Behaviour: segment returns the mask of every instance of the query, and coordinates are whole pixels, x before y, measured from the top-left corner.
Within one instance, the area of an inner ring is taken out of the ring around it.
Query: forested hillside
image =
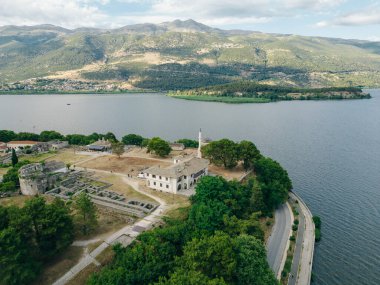
[[[56,79],[70,80],[74,82],[105,82],[113,85],[109,88],[123,89],[144,88],[159,90],[169,90],[188,89],[231,82],[242,79],[292,86],[321,87],[328,86],[380,86],[380,43],[366,41],[284,35],[245,31],[227,31],[216,29],[189,20],[157,24],[143,24],[108,30],[81,28],[83,29],[70,30],[50,25],[31,26],[8,26],[0,27],[0,86],[4,90],[11,89],[18,84],[21,89],[35,84],[35,80],[24,81],[33,78],[51,79],[56,89],[65,88],[65,84],[54,83]]]

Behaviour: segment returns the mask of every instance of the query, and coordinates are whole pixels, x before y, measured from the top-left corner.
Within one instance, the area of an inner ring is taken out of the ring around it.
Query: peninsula
[[[264,103],[289,100],[334,100],[357,99],[366,99],[371,98],[370,94],[363,92],[362,88],[354,87],[341,87],[319,88],[301,88],[262,84],[252,81],[239,81],[239,82],[193,89],[184,91],[170,92],[169,95],[174,98],[189,100],[214,102],[233,103]]]

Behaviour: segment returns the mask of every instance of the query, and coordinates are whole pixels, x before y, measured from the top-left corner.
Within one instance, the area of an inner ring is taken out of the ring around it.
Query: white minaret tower
[[[197,156],[198,158],[202,158],[201,148],[202,144],[202,133],[201,129],[199,130],[198,143],[199,143]]]

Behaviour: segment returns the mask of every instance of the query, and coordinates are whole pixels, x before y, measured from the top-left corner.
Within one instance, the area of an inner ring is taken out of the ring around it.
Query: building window
[[[160,183],[160,187],[162,187],[162,183]]]
[[[166,176],[166,181],[168,181],[168,178]]]
[[[166,188],[169,189],[169,185],[166,185]]]
[[[160,175],[159,177],[160,181],[162,178]]]
[[[184,179],[187,179],[187,176],[184,176]]]
[[[154,182],[154,185],[156,185],[156,182]]]

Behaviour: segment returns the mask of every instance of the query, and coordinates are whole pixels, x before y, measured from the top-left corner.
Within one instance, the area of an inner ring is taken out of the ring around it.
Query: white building
[[[31,147],[38,144],[38,142],[32,141],[11,141],[7,143],[7,147],[10,149],[18,150],[24,148]]]
[[[199,142],[199,146],[197,154],[197,157],[193,157],[185,159],[181,158],[174,158],[174,164],[166,168],[154,167],[149,168],[143,172],[143,176],[146,180],[146,184],[148,187],[159,191],[177,194],[180,191],[189,189],[194,186],[201,177],[208,175],[208,169],[209,161],[202,158],[201,147],[203,143],[201,130],[200,129],[198,138]]]
[[[170,166],[165,168],[157,167],[151,167],[144,171],[144,177],[146,180],[146,185],[150,188],[160,191],[165,192],[172,193],[176,194],[182,190],[186,190],[190,188],[195,185],[200,178],[208,174],[208,168],[209,162],[208,160],[196,157],[194,157],[184,161],[175,158],[174,164]]]

